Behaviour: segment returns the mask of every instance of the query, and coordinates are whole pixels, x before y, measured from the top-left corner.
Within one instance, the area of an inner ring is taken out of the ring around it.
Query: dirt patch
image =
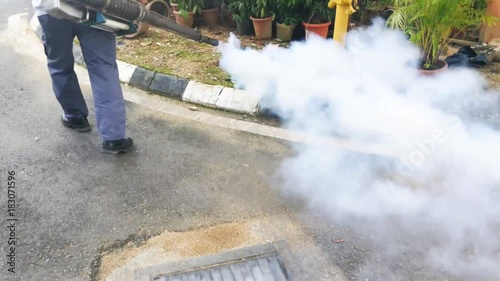
[[[225,249],[231,249],[252,241],[253,239],[248,228],[242,223],[237,223],[231,224],[220,225],[194,232],[180,233],[172,233],[160,236],[152,239],[152,243],[162,244],[165,251],[171,251],[176,253],[183,257],[200,256],[219,252]]]
[[[117,48],[117,56],[119,60],[148,69],[156,70],[162,73],[169,74],[208,84],[225,86],[230,87],[234,86],[228,74],[219,67],[220,54],[215,47],[203,43],[199,43],[167,31],[153,27],[151,27],[148,32],[134,39],[128,39],[124,37],[118,39]],[[235,32],[234,28],[227,26],[205,27],[204,26],[196,28],[205,35],[217,39],[222,42],[227,41],[231,32]],[[256,40],[251,36],[238,36],[242,41],[242,45],[259,49],[271,42],[277,43],[276,41],[262,40]]]
[[[500,63],[494,62],[484,67],[479,69],[479,71],[487,80],[489,84],[489,88],[492,89],[500,89]]]
[[[119,251],[113,253],[109,255],[102,258],[100,267],[95,280],[101,281],[111,274],[115,269],[124,264],[131,259],[139,254],[142,248],[134,248],[133,243],[129,243],[126,247]]]
[[[228,86],[232,85],[228,75],[218,65],[220,56],[214,47],[187,39],[161,29],[151,28],[148,32],[140,37],[133,39],[120,38],[118,41],[117,54],[118,59],[147,69],[152,69],[162,73],[169,74],[209,84]]]
[[[249,227],[243,223],[232,223],[219,225],[203,229],[187,232],[166,232],[156,237],[152,238],[144,245],[136,247],[134,243],[129,243],[124,248],[103,257],[98,275],[96,280],[104,280],[106,276],[109,276],[114,270],[148,249],[155,248],[155,251],[183,258],[206,255],[216,253],[227,249],[231,249],[256,243],[256,237],[252,236]]]
[[[137,245],[132,242],[102,257],[100,267],[95,280],[119,281],[133,281],[135,270],[146,267],[180,261],[188,258],[213,254],[236,249],[285,240],[291,251],[303,261],[313,258],[314,264],[307,267],[316,267],[318,271],[328,270],[327,280],[344,280],[342,279],[333,279],[328,275],[342,276],[341,270],[334,265],[315,242],[313,237],[306,234],[300,225],[286,217],[280,216],[229,223],[206,227],[184,232],[165,232],[148,240],[141,245]]]

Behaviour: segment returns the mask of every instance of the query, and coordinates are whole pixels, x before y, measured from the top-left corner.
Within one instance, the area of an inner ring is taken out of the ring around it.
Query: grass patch
[[[138,38],[132,39],[118,38],[117,57],[119,60],[145,68],[154,70],[164,73],[208,84],[233,87],[233,83],[230,80],[230,76],[218,66],[220,56],[215,47],[190,40],[160,29],[151,28],[147,33]]]
[[[199,43],[164,30],[152,27],[148,31],[148,32],[135,39],[118,38],[120,43],[117,49],[117,55],[119,60],[146,68],[207,84],[234,87],[229,74],[219,67],[220,56],[215,47],[203,43]],[[206,36],[217,39],[222,42],[226,41],[229,37],[230,32],[235,32],[235,27],[224,25],[214,27],[200,26],[194,27]],[[273,43],[286,48],[287,43],[279,42],[274,39],[266,40],[258,40],[252,35],[250,36],[237,36],[241,41],[243,46],[260,49],[268,43]]]

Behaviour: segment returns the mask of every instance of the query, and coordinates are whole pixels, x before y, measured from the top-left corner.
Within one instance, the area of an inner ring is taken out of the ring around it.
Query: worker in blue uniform
[[[76,36],[79,40],[85,63],[87,67],[93,94],[97,128],[102,139],[101,153],[125,153],[133,150],[134,144],[132,138],[126,138],[126,109],[119,78],[118,68],[116,62],[116,35],[112,33],[69,21],[56,18],[49,15],[44,11],[43,4],[44,0],[31,0],[42,29],[42,37],[49,71],[52,81],[53,91],[63,110],[61,120],[63,125],[79,132],[87,132],[91,130],[88,120],[88,109],[85,101],[74,69],[73,42]]]

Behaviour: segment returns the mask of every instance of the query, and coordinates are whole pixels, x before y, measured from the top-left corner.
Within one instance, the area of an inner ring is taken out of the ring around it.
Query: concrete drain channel
[[[220,253],[206,256],[197,257],[169,264],[158,265],[142,269],[135,272],[135,280],[144,281],[289,281],[293,280],[290,272],[286,267],[282,252],[287,251],[285,241],[274,243],[254,246]]]

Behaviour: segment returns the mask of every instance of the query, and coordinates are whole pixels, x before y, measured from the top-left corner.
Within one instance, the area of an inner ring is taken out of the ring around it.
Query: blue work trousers
[[[38,17],[43,33],[43,42],[49,71],[52,81],[53,90],[67,118],[82,116],[88,117],[88,109],[81,90],[78,79],[74,70],[73,42],[75,37],[78,38],[89,74],[94,100],[97,127],[101,137],[104,141],[123,139],[125,135],[126,119],[126,109],[119,78],[118,68],[116,62],[116,38],[114,34],[70,21],[58,19],[48,15],[42,15]]]

